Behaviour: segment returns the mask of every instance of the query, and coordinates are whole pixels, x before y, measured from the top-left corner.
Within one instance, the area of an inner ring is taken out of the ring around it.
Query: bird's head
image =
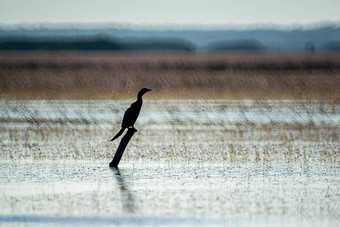
[[[147,88],[143,88],[139,91],[138,96],[138,98],[140,98],[147,92],[151,91],[152,90]]]

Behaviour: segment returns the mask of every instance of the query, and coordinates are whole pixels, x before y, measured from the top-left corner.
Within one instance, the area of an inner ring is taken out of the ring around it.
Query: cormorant
[[[143,103],[142,96],[147,92],[152,90],[147,88],[142,88],[139,92],[137,97],[137,101],[132,104],[131,105],[126,111],[124,115],[120,131],[109,141],[112,141],[119,137],[124,131],[125,129],[130,127],[134,128],[134,126],[133,126],[137,119]]]

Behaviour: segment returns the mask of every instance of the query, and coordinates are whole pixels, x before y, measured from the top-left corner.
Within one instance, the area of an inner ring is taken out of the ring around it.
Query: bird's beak
[[[153,91],[150,89],[148,89],[148,91]]]

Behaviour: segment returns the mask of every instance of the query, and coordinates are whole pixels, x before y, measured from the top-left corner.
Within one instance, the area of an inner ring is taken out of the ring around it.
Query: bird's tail
[[[111,141],[115,140],[117,138],[124,132],[125,128],[121,128],[119,132],[109,141]]]

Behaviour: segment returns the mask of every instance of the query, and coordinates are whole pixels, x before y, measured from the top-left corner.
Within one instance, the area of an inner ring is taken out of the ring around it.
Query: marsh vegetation
[[[136,91],[143,87],[152,87],[153,91],[148,98],[157,99],[298,99],[339,100],[339,83],[340,59],[338,53],[311,54],[307,53],[253,53],[249,52],[239,53],[190,53],[106,52],[34,52],[0,52],[0,86],[2,99],[126,99],[134,99]]]
[[[74,53],[32,55],[27,53],[20,56],[12,54],[0,58],[1,69],[0,134],[0,211],[0,222],[35,224],[39,223],[72,224],[158,225],[228,225],[235,226],[252,224],[260,226],[275,224],[294,226],[337,226],[339,222],[340,124],[338,60],[334,58],[315,56],[303,61],[301,56],[285,58],[262,56],[237,56],[233,58],[221,55],[201,56],[166,55],[134,56],[129,55],[113,56],[106,54],[75,57]],[[150,82],[153,90],[144,102],[142,111],[135,126],[138,130],[125,151],[118,170],[112,170],[108,166],[120,141],[108,142],[119,127],[124,112],[135,98],[136,90]]]

